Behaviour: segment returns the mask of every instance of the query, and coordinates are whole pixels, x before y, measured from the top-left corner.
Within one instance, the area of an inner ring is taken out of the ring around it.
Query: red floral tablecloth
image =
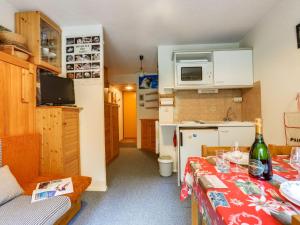
[[[295,208],[279,200],[286,200],[279,192],[278,183],[272,182],[262,181],[249,177],[247,168],[241,168],[241,172],[219,173],[213,164],[205,158],[195,157],[190,157],[186,165],[184,182],[181,187],[180,199],[183,200],[187,198],[189,194],[193,191],[198,200],[199,208],[201,214],[206,217],[206,223],[214,225],[262,225],[266,224],[271,225],[283,224],[273,215],[274,210],[278,212],[282,212],[287,215],[291,214],[295,214]],[[289,165],[284,157],[273,158],[273,173],[278,175],[288,180],[292,180],[296,178],[297,172]],[[200,185],[199,178],[205,175],[215,175],[229,188],[208,188]],[[279,198],[275,198],[277,193]],[[232,163],[231,167],[235,166]]]

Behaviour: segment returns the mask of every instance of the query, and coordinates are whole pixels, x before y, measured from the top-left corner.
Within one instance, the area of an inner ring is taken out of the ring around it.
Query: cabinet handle
[[[182,132],[180,132],[180,141],[179,139],[180,143],[180,146],[183,146],[183,141]]]

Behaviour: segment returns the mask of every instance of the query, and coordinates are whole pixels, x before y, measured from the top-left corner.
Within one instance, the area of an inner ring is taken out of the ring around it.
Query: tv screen
[[[44,74],[46,75],[40,75],[40,98],[41,96],[40,103],[43,105],[47,104],[60,105],[71,104],[75,104],[74,85],[73,80],[69,78],[64,78],[53,75],[49,75]]]

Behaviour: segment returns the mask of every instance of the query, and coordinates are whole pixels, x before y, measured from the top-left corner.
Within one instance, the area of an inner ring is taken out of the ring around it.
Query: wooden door
[[[145,150],[150,151],[155,153],[155,149],[156,145],[155,141],[156,139],[156,134],[155,125],[156,119],[142,119],[141,122],[141,146],[142,150]]]
[[[63,144],[64,166],[64,175],[69,176],[80,175],[80,147],[79,120],[79,110],[75,109],[69,109],[65,108],[61,110],[63,111],[62,115],[62,139]]]
[[[137,135],[136,113],[136,92],[123,92],[123,112],[124,136],[123,134],[124,139],[136,139]]]

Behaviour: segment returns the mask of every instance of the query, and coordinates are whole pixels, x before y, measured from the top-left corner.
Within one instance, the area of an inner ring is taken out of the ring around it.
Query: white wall
[[[136,83],[137,75],[138,74],[109,74],[108,79],[110,84],[114,84],[112,85],[119,84],[134,84]]]
[[[101,79],[86,79],[74,80],[76,104],[83,108],[80,114],[80,137],[81,159],[81,174],[83,175],[92,177],[92,183],[88,190],[97,191],[105,191],[107,187],[106,184],[106,174],[105,153],[104,118],[104,81],[103,77],[104,73],[103,46],[102,42],[101,49]],[[100,35],[103,39],[103,29],[101,25],[93,25],[89,26],[82,26],[62,27],[63,35],[62,45],[63,51],[63,74],[65,74],[65,54],[64,50],[66,45],[65,40],[66,36],[81,35]]]
[[[158,47],[158,57],[159,79],[159,94],[169,93],[171,92],[163,88],[170,87],[174,87],[174,63],[172,57],[174,51],[185,50],[197,50],[202,51],[215,49],[219,49],[238,48],[240,43],[220,43],[218,44],[205,44],[183,45],[162,45]],[[175,126],[161,126],[159,129],[159,137],[160,139],[159,143],[160,155],[169,155],[174,159],[174,164],[173,171],[176,172],[177,170],[177,152],[173,144],[173,137],[175,129]],[[169,122],[173,122],[174,114],[174,107],[159,107],[159,123]]]
[[[0,3],[0,25],[1,25],[13,31],[15,31],[15,12],[17,12],[17,9],[12,5],[5,0],[2,0]]]
[[[249,47],[253,47],[254,59],[254,81],[261,80],[262,110],[262,115],[264,122],[264,135],[266,143],[281,144],[285,144],[285,139],[283,117],[283,113],[287,111],[296,111],[296,103],[295,99],[298,91],[300,93],[300,50],[297,46],[295,26],[300,23],[300,0],[286,0],[280,2],[255,26],[253,30],[248,33],[241,42],[241,46]]]

